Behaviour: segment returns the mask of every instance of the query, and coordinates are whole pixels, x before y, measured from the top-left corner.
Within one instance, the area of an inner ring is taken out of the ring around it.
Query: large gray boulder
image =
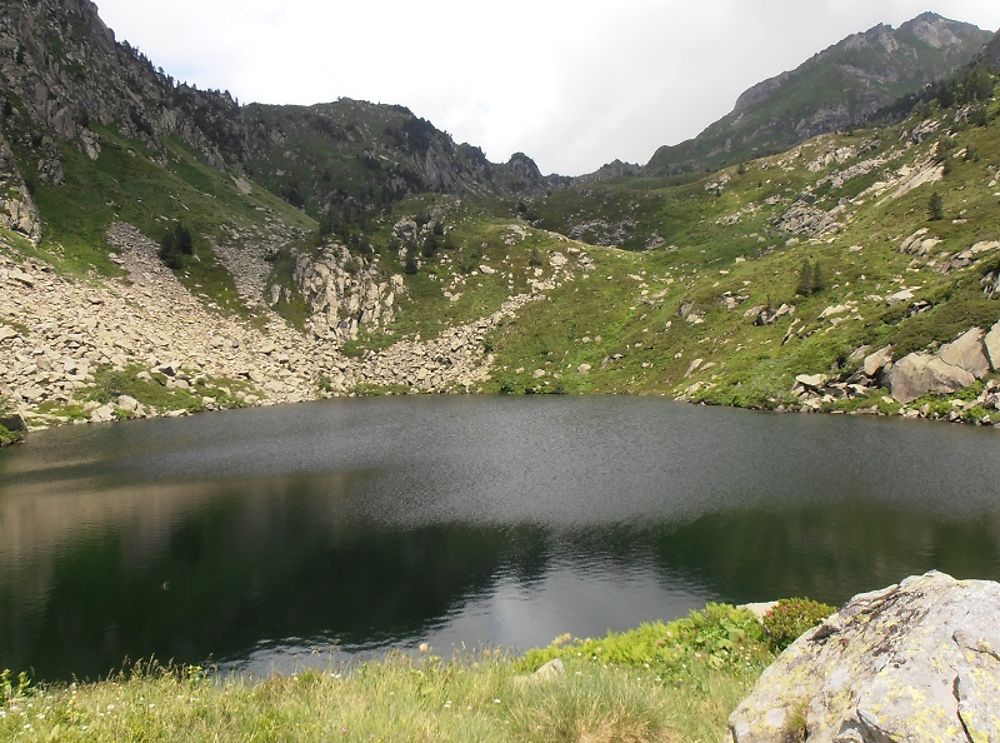
[[[937,355],[947,363],[965,370],[969,372],[979,379],[986,375],[990,370],[990,364],[984,351],[983,339],[984,333],[979,327],[973,327],[954,341],[941,347]]]
[[[892,397],[898,402],[909,403],[927,393],[950,394],[970,385],[976,381],[975,375],[966,370],[948,363],[937,356],[923,353],[913,353],[906,356],[893,366],[889,374],[889,386]]]
[[[997,322],[986,335],[983,341],[985,351],[991,367],[995,371],[1000,371],[1000,322]]]
[[[863,372],[869,377],[874,378],[892,361],[892,346],[888,345],[866,356],[863,362]]]
[[[876,592],[856,596],[819,627],[804,634],[765,671],[748,698],[741,703],[728,720],[732,743],[757,743],[804,740],[833,743],[885,743],[889,741],[934,741],[939,742],[1000,741],[1000,584],[990,581],[959,581],[939,572],[932,572]]]

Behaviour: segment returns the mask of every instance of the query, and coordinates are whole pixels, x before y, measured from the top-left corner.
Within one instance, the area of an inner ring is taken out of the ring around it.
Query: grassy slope
[[[107,276],[121,271],[110,259],[111,251],[104,236],[109,225],[117,220],[133,224],[156,241],[174,221],[182,221],[194,234],[195,259],[187,261],[178,276],[196,294],[205,298],[206,302],[230,313],[243,310],[231,277],[214,256],[208,242],[225,240],[227,229],[237,229],[255,235],[264,235],[268,220],[280,220],[294,229],[314,229],[314,221],[259,186],[248,197],[238,190],[232,173],[217,171],[203,162],[190,148],[175,139],[166,144],[165,165],[158,162],[157,156],[136,142],[123,139],[112,129],[100,128],[102,152],[95,162],[71,145],[62,146],[61,155],[66,182],[59,186],[42,183],[30,172],[31,153],[19,153],[22,166],[28,163],[29,177],[37,182],[35,197],[44,223],[42,250],[57,267],[80,276],[94,271]]]
[[[882,204],[869,197],[849,208],[856,214],[841,233],[819,240],[791,240],[770,224],[799,193],[837,166],[810,173],[805,166],[823,149],[861,143],[879,134],[877,149],[838,167],[845,168],[865,157],[874,157],[895,144],[903,129],[824,137],[803,146],[799,157],[779,156],[751,163],[744,174],[730,168],[731,181],[719,195],[704,186],[718,180],[718,174],[687,186],[657,188],[650,182],[610,184],[563,192],[536,206],[547,226],[564,230],[596,216],[612,223],[626,213],[637,225],[631,247],[640,247],[654,231],[664,238],[668,247],[632,254],[613,249],[592,250],[599,268],[584,282],[551,292],[549,302],[530,305],[496,342],[499,359],[494,388],[533,389],[532,371],[537,368],[560,369],[562,385],[570,392],[624,392],[677,394],[695,380],[714,384],[706,399],[729,404],[774,406],[786,398],[795,374],[831,371],[860,345],[894,343],[898,356],[933,342],[948,341],[975,323],[985,327],[1000,318],[1000,303],[986,299],[979,288],[980,275],[993,264],[988,257],[975,266],[947,274],[910,264],[912,259],[895,248],[921,226],[944,241],[937,251],[957,253],[980,240],[1000,238],[996,188],[989,186],[1000,150],[1000,128],[995,117],[987,128],[959,126],[954,139],[959,148],[972,144],[981,157],[978,162],[955,159],[943,183],[921,186],[900,199]],[[753,305],[794,303],[805,332],[780,345],[791,321],[758,328],[743,318],[743,311]],[[916,298],[935,301],[934,309],[908,319],[879,299],[903,286],[920,286]],[[817,204],[829,209],[842,199],[855,199],[878,175],[874,174],[848,181],[840,190],[816,189]],[[795,296],[800,271],[804,260],[819,260],[826,279],[826,289],[808,297]],[[819,317],[825,308],[848,301],[858,302],[858,318],[834,324]],[[934,189],[944,195],[946,220],[929,223],[927,203]],[[933,137],[889,165],[890,170],[933,150],[939,137]],[[718,299],[727,290],[750,298],[735,310],[724,310]],[[704,315],[703,325],[689,325],[677,312],[685,302]],[[752,203],[760,208],[731,226],[717,221]],[[697,357],[715,366],[685,379],[688,366]],[[765,206],[769,197],[784,197],[785,204]],[[576,372],[581,363],[595,368],[586,376]]]
[[[529,227],[519,220],[498,215],[485,204],[460,202],[450,197],[427,195],[400,202],[369,237],[383,271],[404,275],[405,293],[398,299],[394,322],[383,330],[365,334],[347,346],[348,353],[358,354],[367,349],[383,348],[403,338],[433,339],[449,327],[470,322],[495,312],[508,297],[528,292],[532,280],[543,281],[553,276],[548,254],[574,246],[587,247]],[[433,257],[418,254],[420,266],[416,274],[406,275],[399,256],[389,248],[392,226],[399,219],[435,209],[447,214],[442,220],[449,232],[439,240],[442,246]],[[527,229],[527,238],[513,242],[512,225]],[[497,271],[492,274],[480,272],[482,264]],[[446,290],[459,297],[455,301],[445,295]]]
[[[755,618],[744,610],[712,606],[668,625],[657,623],[597,640],[558,641],[551,647],[515,659],[495,651],[445,662],[439,658],[395,656],[342,673],[313,671],[253,683],[234,677],[219,683],[196,668],[135,670],[96,684],[25,688],[9,677],[0,677],[0,738],[33,741],[203,740],[234,741],[395,740],[405,731],[406,740],[547,741],[719,741],[729,712],[748,691],[773,655]],[[565,660],[567,675],[545,682],[525,681],[523,677],[554,656]]]

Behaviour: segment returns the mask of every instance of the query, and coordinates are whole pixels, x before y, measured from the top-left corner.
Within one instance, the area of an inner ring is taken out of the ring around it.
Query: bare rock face
[[[730,741],[740,743],[804,740],[837,743],[882,743],[886,741],[1000,741],[1000,647],[1000,584],[990,581],[960,581],[939,572],[931,572],[879,591],[856,596],[821,626],[804,634],[766,670],[751,693],[735,710],[729,720]]]
[[[992,327],[983,340],[984,347],[992,369],[995,371],[1000,370],[1000,321]]]
[[[17,166],[13,155],[6,141],[0,136],[0,225],[20,234],[35,242],[39,241],[41,234],[41,226],[37,210]]]
[[[892,346],[888,345],[866,356],[863,361],[863,371],[865,375],[874,379],[891,363],[892,357]]]
[[[964,369],[947,363],[939,357],[924,353],[911,353],[894,365],[889,375],[889,384],[892,396],[897,402],[908,403],[928,393],[949,394],[975,383],[975,376]]]
[[[941,347],[937,355],[947,363],[965,370],[971,373],[978,379],[986,375],[990,370],[989,362],[984,351],[983,340],[984,333],[980,328],[974,327],[952,342]]]
[[[342,341],[356,337],[360,326],[376,327],[392,322],[395,297],[403,291],[402,276],[383,277],[376,268],[357,256],[352,256],[344,246],[332,245],[325,248],[320,255],[301,254],[297,257],[294,278],[310,309],[310,326],[314,335],[320,338],[330,338]]]

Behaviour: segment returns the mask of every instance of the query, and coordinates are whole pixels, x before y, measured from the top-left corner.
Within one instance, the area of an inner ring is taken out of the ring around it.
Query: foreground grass
[[[314,670],[255,682],[242,678],[219,680],[194,667],[166,669],[155,665],[140,666],[99,683],[33,687],[5,676],[0,677],[0,739],[15,741],[249,741],[388,740],[437,741],[717,741],[722,737],[728,715],[774,656],[762,628],[749,612],[721,605],[669,624],[655,623],[597,640],[562,640],[518,659],[496,651],[445,661],[439,658],[396,655],[343,672]],[[543,680],[529,676],[543,662],[558,657],[565,662],[566,674]]]
[[[446,663],[397,657],[356,669],[351,675],[311,671],[256,683],[243,680],[214,681],[166,671],[142,673],[97,684],[39,690],[8,700],[0,720],[0,738],[7,740],[114,741],[132,740],[155,741],[195,740],[232,741],[405,740],[426,741],[451,740],[502,741],[718,740],[729,711],[753,684],[754,673],[713,673],[700,678],[698,687],[689,689],[666,686],[651,675],[623,669],[584,665],[549,683],[519,683],[514,663],[501,659]]]

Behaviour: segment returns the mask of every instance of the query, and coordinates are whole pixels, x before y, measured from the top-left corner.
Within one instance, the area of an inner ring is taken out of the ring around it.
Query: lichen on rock
[[[805,633],[765,671],[753,691],[730,716],[729,730],[732,743],[797,740],[866,743],[893,741],[1000,741],[1000,631],[995,618],[1000,615],[1000,584],[989,581],[960,581],[937,571],[905,580],[884,590],[858,595],[816,629]]]

